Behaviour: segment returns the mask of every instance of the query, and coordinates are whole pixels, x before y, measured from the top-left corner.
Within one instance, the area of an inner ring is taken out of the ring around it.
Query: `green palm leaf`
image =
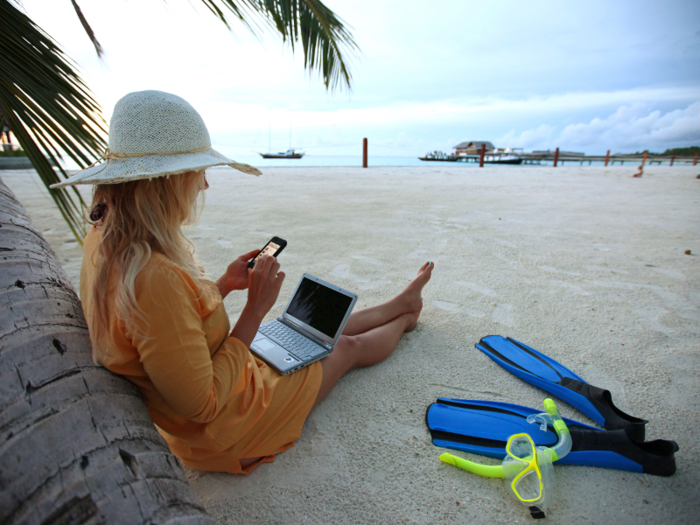
[[[336,14],[318,0],[202,0],[206,7],[230,28],[223,9],[227,9],[255,33],[249,22],[251,15],[262,16],[266,22],[282,36],[283,40],[288,42],[294,51],[295,43],[301,42],[304,54],[304,65],[306,69],[319,71],[327,88],[336,88],[342,80],[349,89],[351,85],[351,75],[344,56],[346,53],[355,54],[358,48],[352,37]]]
[[[100,114],[101,110],[69,59],[53,40],[24,14],[6,0],[0,0],[0,78],[0,124],[9,125],[46,187],[61,180],[52,163],[64,178],[68,176],[60,162],[65,154],[82,167],[89,165],[105,147],[106,125]],[[48,190],[75,237],[80,241],[85,234],[85,225],[82,215],[85,204],[77,188]]]

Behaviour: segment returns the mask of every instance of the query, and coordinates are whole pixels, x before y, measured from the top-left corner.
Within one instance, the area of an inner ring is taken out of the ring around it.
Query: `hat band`
[[[204,148],[186,151],[170,152],[151,153],[129,154],[111,153],[107,148],[103,159],[127,158],[132,157],[153,156],[166,155],[185,154],[199,152],[208,150],[212,148],[212,146]]]

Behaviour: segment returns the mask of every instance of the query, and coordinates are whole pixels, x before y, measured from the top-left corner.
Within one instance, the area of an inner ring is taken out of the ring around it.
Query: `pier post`
[[[485,148],[486,148],[485,144],[482,143],[482,145],[480,151],[480,161],[479,159],[480,164],[479,168],[483,168],[484,164]]]
[[[368,139],[364,137],[363,142],[363,163],[362,167],[367,169],[368,165]]]
[[[675,159],[675,155],[672,155],[670,161],[670,166],[674,166],[673,165]]]
[[[698,159],[698,155],[696,154],[695,158],[694,156],[693,166],[696,166],[697,164]]]
[[[557,147],[555,151],[553,166],[556,167],[557,167],[558,160],[559,156],[559,148]]]
[[[605,167],[609,166],[608,165],[610,154],[610,150],[607,150],[606,156],[605,159]]]

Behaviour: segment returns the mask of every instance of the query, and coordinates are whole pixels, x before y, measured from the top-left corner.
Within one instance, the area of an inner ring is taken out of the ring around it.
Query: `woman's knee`
[[[361,359],[362,348],[362,344],[359,337],[355,335],[351,336],[342,335],[336,345],[336,348],[342,356],[344,362],[346,366],[346,372],[351,370],[361,365],[358,364]]]

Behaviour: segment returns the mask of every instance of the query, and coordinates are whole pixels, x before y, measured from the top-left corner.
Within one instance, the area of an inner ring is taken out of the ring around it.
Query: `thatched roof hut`
[[[467,141],[459,143],[454,149],[456,150],[456,154],[463,154],[472,155],[480,153],[482,145],[485,145],[486,152],[490,151],[495,150],[495,146],[491,142],[487,141]]]

